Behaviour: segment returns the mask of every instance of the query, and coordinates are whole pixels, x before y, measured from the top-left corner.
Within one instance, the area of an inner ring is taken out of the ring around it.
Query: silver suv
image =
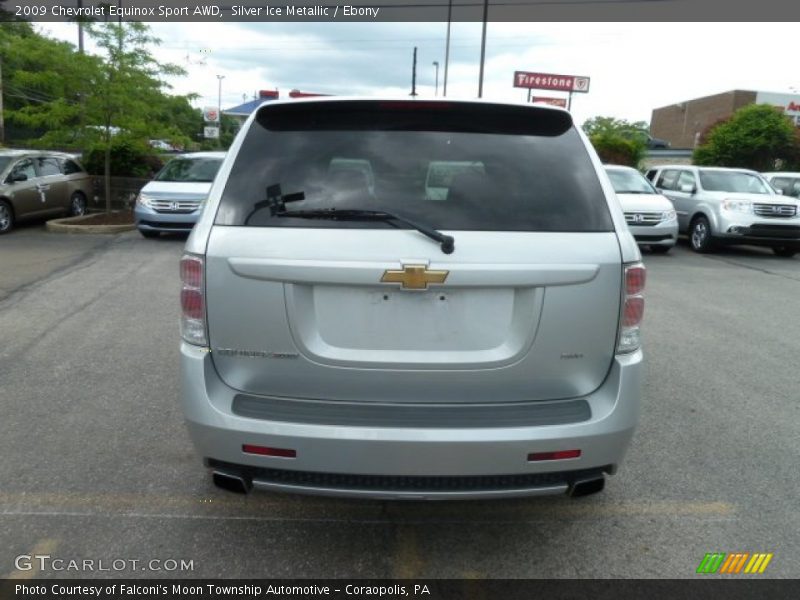
[[[265,103],[248,119],[228,153],[182,258],[182,401],[191,438],[218,486],[238,492],[260,489],[385,498],[466,498],[567,493],[577,496],[599,491],[623,458],[637,420],[642,372],[640,338],[645,274],[635,242],[599,160],[569,113],[558,109],[473,102],[335,99]]]
[[[796,199],[778,194],[760,174],[749,170],[678,165],[654,167],[647,171],[647,176],[660,192],[671,200],[677,213],[680,231],[688,234],[692,248],[699,253],[709,252],[721,244],[749,244],[769,246],[777,256],[792,257],[800,250],[800,204]]]

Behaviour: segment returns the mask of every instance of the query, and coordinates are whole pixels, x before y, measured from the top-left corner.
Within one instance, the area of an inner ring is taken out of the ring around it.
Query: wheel
[[[69,209],[68,211],[70,216],[80,216],[86,213],[87,204],[86,197],[80,192],[75,192],[71,195]]]
[[[671,250],[671,246],[659,245],[651,245],[650,248],[651,252],[655,254],[665,254],[667,253]]]
[[[14,224],[14,216],[12,207],[6,200],[0,200],[0,234],[6,233],[12,229]]]
[[[158,237],[161,233],[157,231],[141,230],[141,228],[139,231],[143,237],[150,239]]]
[[[712,251],[714,247],[714,242],[711,233],[711,228],[707,218],[701,215],[695,218],[692,222],[689,229],[689,237],[692,248],[695,252],[702,253],[706,253]]]
[[[794,247],[786,246],[781,246],[779,247],[773,247],[772,249],[775,254],[780,257],[788,258],[792,258],[798,251],[798,249]]]

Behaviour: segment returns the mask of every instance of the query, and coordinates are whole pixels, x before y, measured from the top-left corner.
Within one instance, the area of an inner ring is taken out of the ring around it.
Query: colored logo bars
[[[759,574],[764,573],[773,556],[773,553],[706,553],[696,571],[700,574]]]

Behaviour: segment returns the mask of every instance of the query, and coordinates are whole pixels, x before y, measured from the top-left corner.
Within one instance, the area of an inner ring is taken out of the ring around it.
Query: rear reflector
[[[184,287],[181,291],[181,304],[184,316],[191,319],[204,319],[204,299],[202,291],[198,289],[192,289]]]
[[[274,448],[248,444],[244,444],[241,449],[245,453],[266,456],[290,458],[296,458],[296,451],[291,449]]]
[[[528,455],[528,461],[540,461],[557,460],[577,458],[581,456],[581,450],[577,449],[569,450],[549,452],[532,453]]]
[[[644,300],[641,296],[629,297],[625,300],[623,320],[623,327],[630,327],[639,325],[642,321],[644,310]]]

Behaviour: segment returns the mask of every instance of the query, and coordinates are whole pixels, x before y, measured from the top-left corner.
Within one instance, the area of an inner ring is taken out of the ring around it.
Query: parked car
[[[553,108],[475,102],[332,99],[266,103],[253,113],[230,149],[182,258],[182,404],[191,438],[218,486],[240,492],[258,489],[385,498],[469,498],[566,493],[576,496],[597,492],[621,462],[636,424],[643,367],[640,339],[645,272],[638,249],[595,152],[568,112]],[[464,173],[436,181],[447,192],[431,195],[428,174],[445,161]],[[342,158],[361,167],[331,174],[330,165]]]
[[[656,190],[650,182],[637,170],[629,167],[613,165],[607,165],[605,169],[623,209],[628,227],[639,245],[648,245],[654,253],[666,253],[676,244],[678,233],[678,224],[675,210],[670,201]]]
[[[188,232],[196,223],[215,177],[225,155],[225,152],[200,152],[180,155],[168,161],[152,180],[144,186],[137,197],[134,215],[137,228],[142,235],[147,238],[156,237],[163,232]]]
[[[800,198],[800,173],[796,172],[771,172],[762,174],[770,183],[775,190],[788,197]]]
[[[669,198],[677,212],[680,232],[688,234],[692,248],[697,252],[710,252],[719,244],[751,244],[771,247],[777,256],[792,257],[800,250],[800,203],[794,198],[779,195],[761,175],[751,170],[680,165],[652,167],[646,175],[659,191]]]
[[[52,217],[66,215],[76,216],[85,214],[88,200],[92,195],[91,176],[85,171],[76,158],[69,154],[50,152],[19,150],[0,150],[0,234],[9,232],[16,223],[32,218]]]
[[[667,141],[659,138],[655,138],[649,135],[647,137],[646,144],[647,148],[652,149],[667,149],[670,147],[670,143]]]

